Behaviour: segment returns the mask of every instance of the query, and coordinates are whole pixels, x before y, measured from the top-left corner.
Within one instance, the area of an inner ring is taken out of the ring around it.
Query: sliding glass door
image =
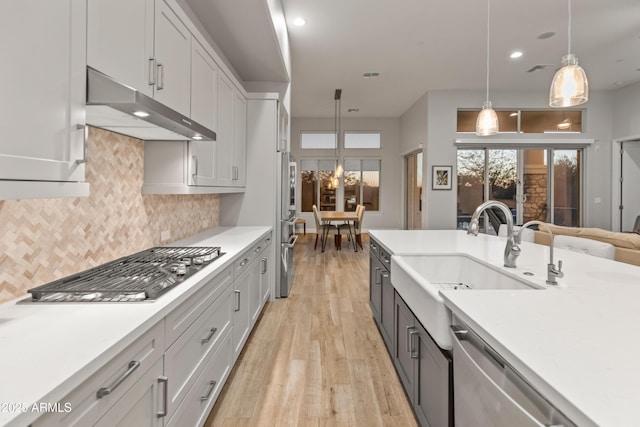
[[[537,220],[567,226],[579,226],[581,221],[581,150],[527,149],[506,148],[502,149],[486,148],[488,149],[459,149],[457,165],[458,181],[458,196],[457,229],[466,229],[473,210],[484,201],[490,199],[504,202],[512,211],[514,223],[521,224],[533,220]],[[497,233],[490,221],[480,225],[485,226],[490,234]]]

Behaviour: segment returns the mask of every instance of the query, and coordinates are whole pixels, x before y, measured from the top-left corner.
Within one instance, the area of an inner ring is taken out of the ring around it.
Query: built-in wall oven
[[[281,151],[280,156],[281,195],[280,210],[280,234],[281,238],[280,259],[280,282],[279,297],[288,297],[295,274],[294,249],[298,237],[295,231],[296,213],[296,182],[297,170],[295,160],[289,151]]]
[[[542,395],[501,356],[470,328],[458,320],[456,325],[450,326],[453,342],[454,390],[454,408],[455,426],[532,427],[554,426],[573,427],[577,426]]]

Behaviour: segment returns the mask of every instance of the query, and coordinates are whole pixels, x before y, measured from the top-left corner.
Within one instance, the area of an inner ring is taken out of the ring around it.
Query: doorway
[[[422,228],[422,178],[423,156],[423,152],[415,152],[405,157],[406,167],[406,210],[406,223],[409,230]]]
[[[637,185],[640,181],[640,140],[620,141],[620,187],[619,220],[619,231],[629,231],[633,230],[636,219],[640,214],[640,197],[638,197],[638,190]]]

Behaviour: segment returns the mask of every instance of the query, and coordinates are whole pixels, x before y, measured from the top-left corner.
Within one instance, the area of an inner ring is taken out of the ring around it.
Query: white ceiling
[[[484,91],[486,86],[486,0],[282,0],[288,26],[292,57],[292,117],[332,117],[334,113],[334,89],[342,88],[342,112],[350,117],[399,117],[427,91],[456,89]],[[567,49],[567,2],[563,0],[491,0],[491,39],[490,90],[518,90],[547,91],[554,73]],[[611,90],[640,81],[640,0],[572,0],[572,49],[587,73],[591,90]],[[256,44],[256,34],[262,42],[269,35],[255,23],[266,13],[258,0],[242,1],[185,0],[192,6],[198,5],[198,16],[244,80],[262,80],[275,81],[286,76],[281,64],[268,62],[274,51]],[[514,49],[523,50],[524,56],[516,61],[508,58]],[[299,15],[308,21],[304,27],[295,27],[292,22]],[[378,79],[362,79],[364,72],[380,72]],[[545,32],[556,32],[553,37],[542,40],[537,37]],[[527,72],[532,66],[550,64],[542,70]],[[216,19],[202,19],[207,13],[217,13]],[[251,17],[248,24],[242,24],[242,15]],[[346,113],[348,108],[359,108],[359,113]],[[229,22],[227,16],[236,16],[237,21]],[[236,12],[218,13],[225,8]],[[479,109],[484,97],[480,96],[478,102]]]

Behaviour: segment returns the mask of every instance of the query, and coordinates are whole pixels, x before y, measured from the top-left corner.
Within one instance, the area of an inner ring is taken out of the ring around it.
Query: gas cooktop
[[[137,302],[154,300],[224,254],[220,251],[220,247],[155,247],[107,263],[44,285],[28,290],[32,297],[32,301],[43,302]]]

